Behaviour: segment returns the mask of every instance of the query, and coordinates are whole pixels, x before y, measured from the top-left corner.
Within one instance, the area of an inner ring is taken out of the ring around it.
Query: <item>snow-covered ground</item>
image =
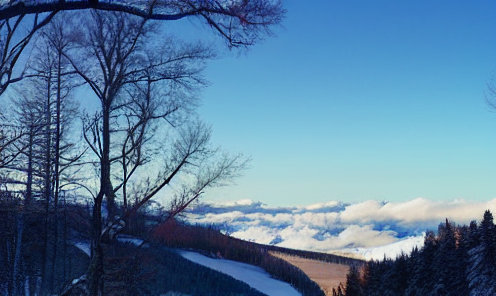
[[[143,240],[127,235],[118,235],[116,239],[120,242],[127,243],[125,242],[131,243],[137,246],[140,246],[143,242]],[[77,241],[72,244],[81,250],[86,254],[91,257],[91,253],[90,244],[91,243],[82,241]],[[148,247],[148,244],[144,244],[143,247]]]
[[[405,254],[410,254],[414,247],[418,247],[419,249],[423,246],[424,242],[424,236],[416,236],[414,237],[409,237],[394,243],[382,246],[369,248],[359,248],[345,249],[339,250],[345,253],[350,253],[358,255],[363,258],[367,260],[381,260],[385,257],[394,259],[403,252]]]
[[[219,259],[214,259],[207,257],[195,252],[184,251],[180,251],[180,253],[184,258],[199,264],[231,276],[236,279],[246,283],[255,289],[269,296],[302,296],[302,294],[300,293],[287,283],[274,279],[264,270],[262,268],[247,264],[229,260]],[[117,239],[122,242],[129,242],[134,244],[137,246],[141,245],[143,241],[140,239],[129,236],[121,235]],[[89,243],[81,242],[74,243],[74,245],[90,256],[90,248]]]
[[[90,244],[88,242],[84,242],[78,241],[80,242],[75,242],[74,245],[75,246],[81,250],[90,257],[91,255]]]
[[[120,234],[118,235],[117,236],[117,240],[120,242],[127,243],[131,243],[134,245],[139,247],[140,246],[143,244],[143,240],[129,235],[124,235]],[[148,247],[148,244],[144,244],[143,247]]]
[[[255,289],[269,296],[302,296],[302,294],[300,293],[287,283],[274,279],[264,270],[262,268],[247,264],[229,260],[221,259],[216,259],[210,258],[195,252],[184,251],[180,251],[180,254],[185,258],[196,263],[218,271],[229,275],[236,279],[246,283]]]

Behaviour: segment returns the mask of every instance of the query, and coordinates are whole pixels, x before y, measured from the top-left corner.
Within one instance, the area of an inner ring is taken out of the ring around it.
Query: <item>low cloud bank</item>
[[[416,245],[421,244],[423,233],[428,229],[436,230],[439,224],[447,218],[457,224],[467,224],[473,220],[480,220],[485,210],[496,211],[496,199],[488,202],[478,202],[462,200],[448,201],[432,201],[422,198],[419,198],[404,202],[382,202],[370,200],[355,204],[350,204],[334,201],[306,206],[284,207],[270,207],[260,202],[255,202],[251,200],[242,200],[230,202],[212,202],[206,201],[191,209],[186,216],[186,220],[191,223],[207,225],[214,225],[227,232],[232,236],[242,239],[264,244],[272,244],[283,247],[325,252],[344,250],[350,250],[370,252],[370,249],[381,250],[385,253],[394,251],[390,248],[377,248],[381,246],[394,244],[404,240],[415,241]]]

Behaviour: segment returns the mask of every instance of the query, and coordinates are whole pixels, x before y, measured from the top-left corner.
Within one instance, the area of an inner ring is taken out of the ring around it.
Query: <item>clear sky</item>
[[[210,191],[205,198],[220,200],[251,199],[273,205],[303,205],[332,200],[357,202],[370,199],[393,201],[403,201],[421,197],[433,200],[461,199],[487,201],[496,197],[496,113],[489,111],[484,100],[484,91],[492,73],[496,73],[496,2],[492,0],[465,1],[429,0],[378,1],[286,0],[287,18],[284,22],[285,29],[276,29],[278,36],[256,46],[246,55],[227,54],[209,64],[205,75],[213,84],[205,92],[199,114],[214,127],[214,141],[228,150],[239,151],[252,156],[252,167],[234,187]]]

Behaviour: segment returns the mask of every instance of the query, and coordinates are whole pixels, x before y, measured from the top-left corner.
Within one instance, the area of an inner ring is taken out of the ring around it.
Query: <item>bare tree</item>
[[[110,11],[118,11],[148,19],[172,21],[192,17],[199,17],[219,35],[226,40],[229,48],[236,47],[243,47],[248,48],[268,35],[272,35],[272,27],[281,23],[285,13],[280,0],[269,1],[265,0],[240,0],[236,1],[218,0],[208,1],[186,0],[148,0],[121,2],[106,0],[84,0],[68,1],[62,0],[26,1],[18,0],[0,5],[0,30],[2,30],[0,38],[0,94],[4,92],[9,84],[20,80],[23,76],[13,77],[14,68],[21,54],[37,31],[49,22],[59,11],[70,10],[96,9]],[[34,15],[32,27],[16,44],[13,37],[20,29],[20,25],[27,15]]]
[[[146,19],[163,20],[177,20],[189,17],[200,17],[218,33],[228,41],[229,45],[235,47],[252,45],[271,32],[271,27],[280,23],[285,13],[280,0],[233,0],[213,0],[209,1],[187,0],[147,0],[119,2],[110,0],[79,0],[73,1],[57,0],[47,1],[13,1],[9,4],[4,4],[0,9],[0,20],[12,18],[21,15],[69,10],[93,9],[122,12],[138,16]]]
[[[25,135],[26,131],[21,127],[17,125],[12,123],[12,119],[8,117],[10,117],[7,112],[0,108],[0,170],[10,165],[24,150],[15,149],[15,146],[19,139],[21,139]]]
[[[78,114],[77,105],[70,94],[75,86],[74,72],[70,70],[70,65],[61,52],[62,48],[71,41],[63,34],[60,22],[54,21],[47,26],[43,32],[43,38],[38,39],[32,54],[28,68],[25,73],[28,78],[19,83],[16,93],[10,93],[14,102],[12,106],[16,109],[17,121],[10,123],[23,128],[23,135],[13,142],[7,150],[16,151],[17,156],[3,166],[2,171],[11,178],[4,183],[11,184],[15,188],[24,188],[24,206],[22,210],[26,209],[30,212],[34,210],[41,212],[41,208],[34,209],[36,205],[44,204],[44,241],[41,271],[41,291],[54,291],[54,280],[61,277],[56,275],[55,268],[56,263],[59,259],[58,248],[61,243],[59,232],[59,197],[62,186],[71,181],[68,173],[81,156],[69,134],[74,120]],[[21,211],[18,222],[22,227],[24,218]],[[38,202],[31,208],[32,200]]]
[[[8,86],[12,83],[19,81],[23,78],[23,73],[16,73],[19,75],[14,77],[14,68],[24,50],[28,45],[37,31],[50,22],[50,21],[56,13],[56,10],[42,17],[36,12],[33,17],[26,17],[25,13],[18,11],[18,13],[11,17],[2,17],[0,21],[0,95],[4,93]],[[26,27],[30,28],[24,33]]]
[[[94,196],[91,249],[92,253],[88,276],[90,294],[95,295],[103,292],[103,253],[102,242],[111,239],[113,227],[144,205],[173,180],[194,166],[202,169],[194,174],[199,179],[182,197],[184,207],[197,198],[205,188],[235,175],[237,171],[245,167],[246,163],[241,156],[232,157],[224,155],[220,162],[206,169],[207,160],[212,159],[218,150],[208,148],[211,133],[204,124],[196,124],[186,129],[175,129],[183,124],[198,100],[198,91],[207,84],[201,74],[206,60],[214,56],[210,49],[200,44],[186,44],[167,38],[161,38],[154,30],[154,24],[143,18],[131,17],[122,13],[104,13],[92,10],[87,27],[89,32],[80,41],[81,46],[65,53],[75,70],[91,88],[100,103],[99,111],[84,122],[84,138],[99,162],[99,190]],[[127,186],[138,170],[152,158],[156,161],[161,159],[165,168],[156,175],[145,179],[138,179],[133,182],[143,182],[140,197],[128,208]],[[163,139],[178,139],[170,149],[153,147],[154,139],[159,132],[158,126]],[[102,225],[102,202],[106,199],[109,221],[104,229]],[[119,193],[125,202],[124,212],[118,211],[115,200]],[[154,40],[158,45],[152,45],[148,40]],[[85,53],[84,60],[80,57]]]
[[[285,13],[280,1],[255,0],[213,1],[181,0],[147,0],[127,2],[88,0],[67,1],[63,0],[29,1],[12,1],[0,7],[0,18],[6,25],[6,39],[11,40],[13,33],[12,27],[18,27],[17,22],[27,15],[34,14],[34,24],[24,41],[13,46],[4,42],[0,47],[10,54],[1,59],[2,82],[0,93],[10,84],[20,80],[25,76],[21,73],[16,79],[12,76],[19,57],[35,33],[62,10],[78,10],[92,8],[92,21],[84,24],[85,33],[79,48],[64,49],[64,55],[78,74],[91,88],[100,101],[101,109],[85,122],[84,131],[85,140],[99,162],[99,188],[94,197],[92,224],[91,262],[86,277],[89,295],[100,295],[103,291],[103,255],[102,242],[111,236],[116,224],[138,210],[167,186],[175,193],[171,203],[170,217],[174,216],[197,199],[206,187],[224,185],[246,167],[247,161],[240,155],[231,156],[210,146],[210,127],[195,121],[182,120],[178,124],[172,118],[194,105],[197,96],[195,92],[207,83],[200,74],[204,66],[203,61],[212,57],[212,53],[200,45],[178,46],[177,40],[170,43],[177,46],[162,46],[169,51],[153,54],[145,40],[153,32],[150,20],[176,20],[193,17],[199,18],[224,40],[229,48],[248,48],[272,33],[270,28],[280,23]],[[163,168],[156,175],[141,180],[136,178],[137,172],[152,156],[163,161]],[[171,144],[168,149],[149,150],[156,140],[152,131],[170,131],[163,139],[168,139]],[[141,192],[134,192],[135,200],[134,205],[128,205],[127,190],[129,183],[141,184]],[[102,221],[102,203],[105,197],[109,206],[110,221],[103,228]],[[117,211],[115,200],[120,193],[126,202],[123,213]],[[183,185],[171,186],[172,180],[184,181]],[[46,16],[38,23],[38,16]],[[114,13],[103,13],[97,11],[110,11]],[[16,26],[9,26],[13,21]]]

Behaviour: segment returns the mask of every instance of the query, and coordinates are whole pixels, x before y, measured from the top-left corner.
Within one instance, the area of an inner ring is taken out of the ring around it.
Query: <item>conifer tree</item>
[[[347,280],[345,290],[345,295],[348,296],[360,296],[365,295],[362,288],[361,283],[360,274],[358,270],[355,266],[352,266],[349,271],[347,275]]]
[[[471,295],[496,295],[496,232],[492,214],[489,210],[485,210],[484,217],[479,226],[477,231],[480,241],[480,243],[469,250],[470,260],[467,274],[467,278]]]
[[[457,248],[455,254],[457,265],[454,276],[457,283],[454,287],[453,293],[457,295],[469,295],[469,289],[466,274],[468,267],[469,258],[468,251],[469,249],[468,244],[469,226],[462,226],[455,229],[457,241]]]
[[[455,290],[458,283],[456,277],[457,264],[456,251],[456,241],[453,227],[447,218],[445,224],[441,224],[439,228],[439,247],[435,255],[435,260],[434,264],[435,268],[435,272],[437,280],[434,286],[433,294],[438,295],[449,295]]]

